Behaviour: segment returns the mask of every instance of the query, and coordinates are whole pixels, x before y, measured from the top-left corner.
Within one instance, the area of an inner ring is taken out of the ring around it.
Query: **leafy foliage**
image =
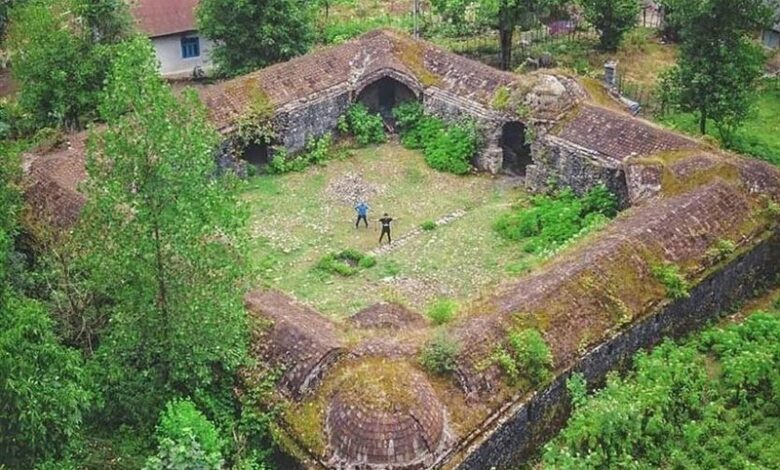
[[[492,358],[501,368],[508,378],[510,383],[516,383],[521,376],[525,378],[532,384],[537,385],[549,379],[553,365],[553,358],[549,347],[539,331],[534,329],[520,330],[511,330],[508,335],[506,347],[498,347],[494,353]]]
[[[446,298],[437,299],[427,310],[426,313],[433,323],[437,325],[442,325],[451,321],[456,316],[459,306],[457,302],[451,299]]]
[[[86,389],[85,376],[79,354],[59,344],[53,330],[52,322],[47,313],[38,302],[12,295],[4,298],[0,289],[0,316],[3,326],[0,330],[0,424],[0,466],[6,465],[19,468],[30,468],[37,462],[47,458],[61,458],[69,446],[78,441],[83,417],[90,401],[90,395]],[[0,245],[4,233],[0,230]]]
[[[616,51],[624,35],[636,24],[640,11],[640,3],[636,0],[579,0],[583,7],[585,19],[600,31],[600,48],[607,51]]]
[[[421,149],[429,166],[439,171],[448,172],[456,174],[467,174],[471,168],[471,161],[479,148],[479,137],[477,129],[473,123],[466,121],[452,125],[446,123],[438,117],[425,115],[421,105],[415,102],[410,102],[397,106],[393,112],[397,122],[403,145],[411,149]]]
[[[376,259],[361,252],[353,249],[348,249],[337,253],[331,253],[323,257],[318,263],[316,267],[320,270],[328,273],[341,275],[347,277],[358,273],[361,268],[364,269],[370,268],[376,265]]]
[[[434,221],[430,220],[426,220],[420,224],[420,228],[424,231],[432,231],[436,229],[438,224]]]
[[[370,113],[367,107],[361,103],[355,103],[350,106],[345,115],[340,117],[338,124],[339,131],[352,134],[360,145],[378,144],[386,142],[386,137],[383,118],[378,114],[374,114]]]
[[[673,299],[681,299],[689,296],[689,285],[684,276],[680,271],[680,268],[675,264],[665,264],[653,266],[652,271],[657,280],[665,286],[667,297]]]
[[[545,447],[543,460],[545,467],[575,469],[620,468],[772,468],[780,456],[778,389],[780,382],[780,355],[776,352],[780,336],[780,318],[779,314],[755,313],[742,324],[712,329],[679,346],[668,340],[650,353],[640,353],[635,358],[635,371],[625,379],[613,373],[608,378],[606,387],[590,397],[585,396],[584,381],[569,382],[576,408],[567,426],[556,439]]]
[[[315,5],[305,0],[257,0],[236,2],[232,0],[202,0],[199,4],[197,15],[200,32],[215,43],[212,56],[221,74],[231,76],[243,74],[290,58],[307,52],[314,39],[313,17]]]
[[[311,139],[307,142],[305,151],[302,153],[293,157],[289,157],[286,152],[281,149],[277,149],[266,169],[269,174],[282,174],[292,172],[302,171],[312,165],[319,165],[330,159],[333,153],[333,140],[332,135],[328,133],[318,138]]]
[[[601,185],[592,189],[582,198],[577,198],[569,188],[551,196],[544,195],[531,198],[531,207],[520,207],[500,217],[494,226],[498,233],[509,240],[522,241],[524,250],[531,253],[539,253],[545,251],[553,251],[578,235],[603,224],[605,220],[617,214],[617,199],[605,186]]]
[[[456,367],[456,357],[460,349],[459,344],[454,340],[449,338],[444,331],[439,331],[431,340],[426,343],[421,352],[419,359],[422,366],[428,371],[437,375],[447,375],[453,372]]]
[[[769,2],[762,0],[747,0],[743,2],[735,2],[728,0],[693,0],[684,2],[676,2],[671,13],[673,23],[678,27],[681,40],[680,56],[677,65],[666,74],[663,80],[663,89],[666,101],[676,106],[683,112],[695,112],[698,116],[700,133],[705,134],[708,120],[712,120],[718,129],[721,139],[726,142],[731,140],[736,129],[745,121],[754,105],[758,79],[762,75],[765,58],[761,49],[752,39],[752,34],[769,24],[772,12]]]
[[[242,299],[244,286],[243,227],[246,215],[227,178],[217,179],[214,153],[219,137],[208,125],[204,110],[191,91],[177,99],[157,74],[152,45],[144,38],[136,38],[118,53],[100,108],[108,127],[103,131],[93,131],[89,142],[87,169],[90,177],[84,189],[88,198],[77,233],[79,262],[87,277],[87,283],[95,298],[105,299],[103,307],[110,315],[110,325],[102,338],[91,367],[104,399],[106,421],[149,423],[171,396],[207,388],[225,374],[235,370],[244,360],[246,327]]]
[[[128,31],[129,19],[126,4],[122,2],[90,0],[30,0],[17,3],[11,10],[6,44],[13,64],[12,75],[20,85],[19,104],[30,117],[33,127],[58,126],[69,128],[80,128],[87,122],[95,118],[99,95],[117,47],[114,43],[124,38]]]
[[[224,444],[216,428],[196,407],[190,400],[173,400],[167,404],[157,428],[157,437],[159,444],[157,455],[148,459],[145,468],[150,469],[209,468],[217,469],[222,468],[222,462],[221,450]]]

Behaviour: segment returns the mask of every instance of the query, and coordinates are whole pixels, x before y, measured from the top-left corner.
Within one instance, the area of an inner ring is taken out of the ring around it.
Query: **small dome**
[[[342,385],[332,397],[327,410],[326,425],[333,463],[342,468],[366,468],[375,465],[382,468],[403,469],[427,468],[432,462],[444,436],[444,412],[430,385],[422,374],[403,362],[366,360],[349,369],[342,377]]]

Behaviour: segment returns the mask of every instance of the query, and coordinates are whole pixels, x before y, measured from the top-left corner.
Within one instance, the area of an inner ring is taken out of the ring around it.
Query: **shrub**
[[[577,198],[570,189],[566,189],[552,196],[534,196],[529,207],[518,208],[498,218],[493,228],[506,239],[523,242],[523,250],[532,253],[538,253],[548,250],[553,250],[579,235],[602,225],[609,218],[617,214],[617,199],[603,186],[598,186],[581,198]]]
[[[654,276],[659,282],[665,286],[667,297],[673,299],[681,299],[689,296],[689,285],[680,271],[679,267],[670,263],[666,263],[661,265],[652,266],[652,272]]]
[[[191,468],[220,469],[223,463],[221,453],[224,443],[220,437],[216,428],[195,406],[190,400],[174,400],[167,403],[166,408],[162,415],[156,431],[156,435],[159,444],[157,454],[146,461],[145,469],[151,470],[175,468]]]
[[[308,140],[304,152],[292,158],[289,157],[285,148],[281,147],[275,150],[274,155],[264,171],[270,174],[282,174],[292,172],[301,171],[315,164],[322,164],[331,157],[333,140],[331,134],[327,133],[320,137]]]
[[[706,251],[707,256],[711,259],[716,262],[721,261],[725,259],[732,254],[733,254],[736,249],[736,244],[730,240],[724,239],[718,239],[714,245]]]
[[[341,116],[338,123],[339,132],[352,134],[360,145],[378,144],[386,141],[384,122],[382,118],[379,114],[371,114],[366,106],[361,103],[355,103],[349,107],[345,115]]]
[[[475,125],[467,121],[451,125],[434,116],[424,115],[422,107],[418,102],[407,102],[394,109],[393,113],[396,119],[401,136],[401,141],[404,146],[411,149],[421,149],[429,166],[437,170],[457,174],[464,174],[469,172],[471,168],[470,161],[477,152],[479,145],[479,136]]]
[[[521,375],[528,379],[531,384],[539,384],[550,378],[553,365],[552,353],[540,332],[534,329],[527,329],[522,331],[510,330],[507,340],[507,348],[499,347],[494,354],[493,358],[507,376],[510,383],[516,382]]]
[[[315,268],[332,274],[336,274],[347,277],[351,276],[357,273],[360,268],[365,269],[370,268],[376,265],[376,259],[357,250],[351,249],[347,249],[337,253],[330,253],[321,258]]]
[[[427,342],[423,348],[419,359],[422,366],[431,373],[438,375],[447,375],[456,369],[456,357],[460,349],[459,345],[456,341],[451,339],[441,330],[434,338]]]
[[[457,312],[458,308],[458,303],[451,299],[437,299],[427,311],[428,317],[437,325],[441,325],[447,323],[453,319]]]
[[[437,223],[433,221],[429,220],[423,222],[420,226],[422,230],[427,231],[432,231],[436,229],[437,227]]]

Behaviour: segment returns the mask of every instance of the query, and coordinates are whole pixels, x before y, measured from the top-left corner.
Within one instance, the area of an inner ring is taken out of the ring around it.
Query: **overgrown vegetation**
[[[376,265],[376,259],[357,250],[351,249],[347,249],[340,252],[327,254],[317,263],[316,268],[327,273],[340,275],[345,277],[352,276],[358,273],[360,269],[367,269]]]
[[[282,147],[275,149],[274,154],[270,162],[265,169],[266,172],[272,174],[282,174],[292,172],[302,171],[312,165],[319,165],[334,157],[333,142],[332,134],[328,133],[320,137],[311,139],[307,142],[305,150],[301,153],[292,157],[288,156],[287,152]]]
[[[158,443],[157,454],[149,458],[144,466],[144,470],[162,470],[178,468],[193,468],[216,470],[223,468],[224,461],[221,452],[224,445],[216,427],[204,416],[190,400],[173,400],[167,404],[156,431],[156,439]]]
[[[510,384],[515,384],[522,378],[534,386],[541,384],[550,378],[553,367],[553,357],[548,345],[539,331],[535,329],[516,330],[514,329],[509,332],[505,346],[497,347],[490,360],[497,364],[502,370]]]
[[[495,230],[507,239],[522,242],[522,249],[530,253],[538,253],[552,251],[577,236],[602,225],[617,214],[618,203],[616,198],[605,186],[601,185],[594,188],[581,198],[576,197],[571,189],[565,189],[551,196],[544,195],[532,197],[530,207],[518,207],[500,217],[494,224]]]
[[[313,16],[315,12],[315,4],[306,0],[257,0],[249,2],[236,2],[232,0],[201,0],[197,10],[197,16],[199,31],[215,43],[211,53],[221,75],[233,76],[249,72],[263,67],[307,52],[314,39]]]
[[[432,231],[436,229],[437,227],[437,223],[431,220],[426,220],[420,224],[420,228],[424,231]]]
[[[545,447],[543,461],[545,468],[589,469],[604,468],[773,468],[780,457],[780,399],[777,385],[780,381],[780,356],[776,350],[780,340],[780,314],[759,312],[752,315],[741,324],[711,329],[679,345],[668,340],[649,353],[640,353],[634,358],[635,370],[625,378],[615,373],[609,374],[606,387],[588,397],[583,378],[576,376],[568,383],[575,409],[566,427],[555,440]]]
[[[387,138],[385,132],[384,122],[382,118],[379,114],[372,114],[364,104],[358,102],[351,105],[344,116],[339,117],[338,126],[340,132],[353,135],[356,141],[361,145],[379,144],[386,142]]]
[[[450,322],[456,316],[459,306],[457,302],[448,298],[442,298],[435,300],[426,311],[427,315],[435,325],[442,325]]]
[[[421,352],[419,360],[422,366],[432,374],[444,376],[452,373],[456,367],[456,357],[460,349],[459,344],[453,339],[449,338],[444,331],[438,331],[434,337],[426,343]]]
[[[426,161],[431,167],[437,170],[462,175],[468,173],[471,169],[471,162],[479,147],[479,135],[475,125],[469,121],[465,121],[453,124],[448,123],[437,117],[424,114],[422,107],[418,102],[407,102],[395,108],[393,112],[397,122],[403,145],[408,148],[422,150]]]
[[[652,272],[654,276],[666,289],[666,294],[669,299],[681,299],[689,296],[690,285],[687,281],[677,265],[667,263],[652,266]]]

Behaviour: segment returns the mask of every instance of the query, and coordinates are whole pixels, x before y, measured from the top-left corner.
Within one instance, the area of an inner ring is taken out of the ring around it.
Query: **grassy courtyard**
[[[262,175],[253,179],[243,196],[250,206],[251,256],[262,284],[286,292],[334,319],[342,319],[364,307],[383,300],[399,301],[422,311],[439,298],[452,298],[463,304],[508,278],[522,273],[534,260],[514,243],[501,238],[492,227],[495,220],[513,204],[525,197],[524,191],[513,187],[512,181],[482,175],[456,176],[431,170],[418,152],[391,143],[355,150],[350,157],[310,168],[303,172],[283,175]],[[317,270],[318,263],[326,254],[353,248],[375,256],[377,264],[348,277]],[[393,224],[393,240],[408,237],[386,252],[370,253],[378,247],[379,232],[376,221],[385,211],[397,220]],[[355,229],[354,199],[364,197],[371,207],[369,228]],[[419,229],[424,222],[436,221],[455,213],[454,219],[431,230]]]

